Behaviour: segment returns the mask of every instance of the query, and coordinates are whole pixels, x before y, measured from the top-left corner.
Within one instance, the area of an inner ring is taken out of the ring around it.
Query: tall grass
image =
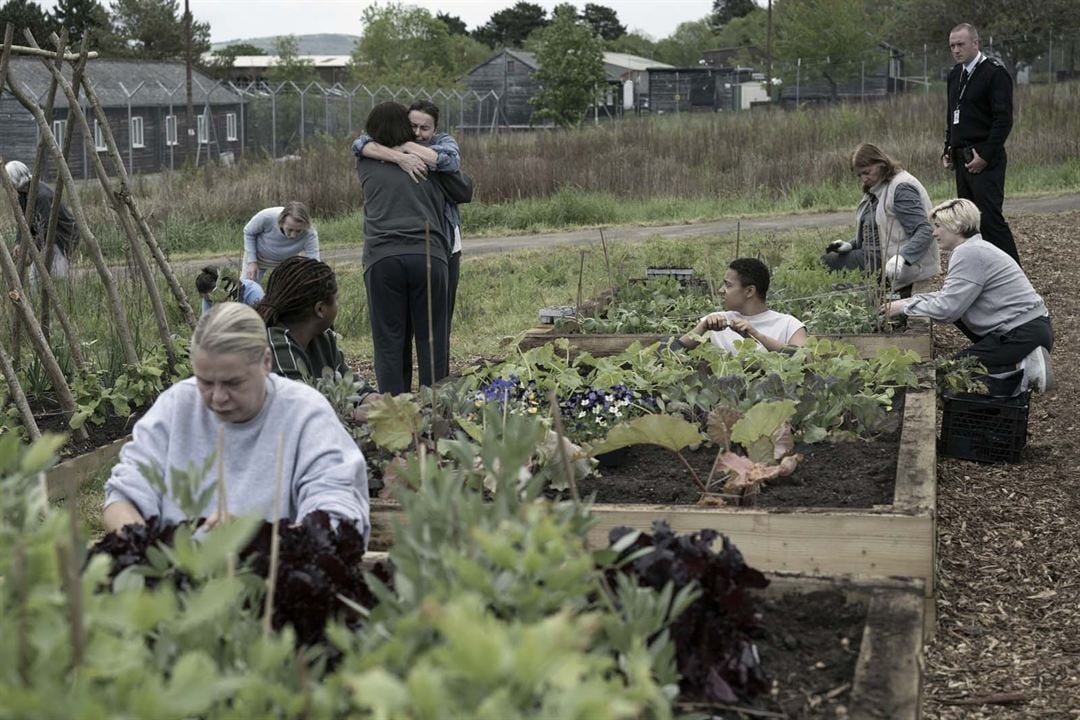
[[[466,169],[477,182],[476,201],[463,209],[466,233],[521,231],[623,222],[678,222],[741,214],[848,207],[858,196],[847,161],[856,144],[869,140],[882,145],[928,186],[934,196],[951,194],[951,178],[939,165],[945,122],[945,101],[940,87],[929,95],[917,92],[869,103],[814,107],[797,112],[771,108],[760,111],[629,118],[579,130],[459,137]],[[136,179],[135,195],[172,252],[189,253],[227,248],[238,253],[241,226],[258,210],[294,198],[308,203],[322,228],[332,219],[355,217],[363,201],[347,140],[322,137],[310,143],[303,158],[275,161],[252,158],[237,166],[186,170]],[[1010,157],[1009,193],[1080,188],[1080,82],[1016,88],[1014,127],[1007,146]],[[99,191],[85,190],[91,220],[118,254],[122,247]],[[360,225],[355,219],[332,242],[359,241]],[[10,229],[10,213],[5,208],[0,223]]]

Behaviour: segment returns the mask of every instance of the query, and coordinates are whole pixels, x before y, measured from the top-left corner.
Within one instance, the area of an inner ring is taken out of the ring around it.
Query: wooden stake
[[[271,545],[270,566],[267,581],[268,585],[263,618],[263,633],[267,638],[272,630],[272,620],[279,560],[279,553],[280,541],[279,532],[281,512],[281,498],[283,474],[284,435],[282,432],[279,436],[276,458],[273,515],[271,533]]]
[[[110,156],[114,165],[120,186],[117,195],[126,205],[151,252],[160,270],[166,279],[186,322],[194,329],[196,317],[185,292],[141,211],[135,202],[131,192],[129,177],[114,137],[106,114],[91,83],[84,75],[82,79],[83,89],[101,129]]]
[[[611,290],[612,305],[615,303],[616,297],[616,288],[611,267],[609,255],[604,234],[602,228],[599,231],[604,256],[605,264]]]
[[[575,309],[575,315],[580,317],[583,300],[583,271],[586,252],[587,251],[583,250],[580,252],[579,275],[577,290],[577,303]]]
[[[9,397],[14,401],[19,411],[23,424],[31,440],[36,440],[40,438],[41,434],[26,397],[21,387],[15,370],[6,351],[0,341],[0,369],[7,384]]]
[[[735,246],[735,255],[734,259],[738,259],[740,256],[739,251],[740,253],[741,227],[741,217],[737,222],[737,228]]]
[[[125,359],[128,364],[137,365],[139,361],[126,312],[116,287],[115,282],[96,237],[88,224],[79,194],[70,192],[71,209],[75,217],[82,240],[86,245],[92,260],[105,288]],[[62,152],[52,134],[52,130],[40,109],[33,100],[29,98],[12,76],[9,69],[7,73],[8,87],[19,103],[33,115],[40,131],[39,135],[49,148],[66,185],[74,189],[75,183],[68,166],[63,160]]]
[[[151,269],[147,261],[127,207],[112,188],[111,181],[99,154],[96,152],[88,154],[101,186],[109,200],[109,204],[117,215],[132,252],[133,258],[149,295],[159,338],[165,348],[170,367],[175,367],[177,360],[176,350],[169,327],[166,312]],[[73,117],[81,129],[85,146],[90,147],[95,143],[95,137],[84,112],[78,102],[78,96],[72,86],[57,67],[47,64],[52,74],[53,82],[59,85],[67,98],[69,106],[69,117]],[[36,47],[32,34],[27,33],[28,41]],[[114,155],[112,163],[117,164],[118,158]],[[105,123],[99,123],[99,127],[104,128]]]
[[[63,305],[61,297],[38,249],[35,242],[23,243],[24,250],[30,258],[38,274],[38,280],[41,284],[44,294],[55,310],[74,363],[78,369],[84,369],[86,365],[81,349],[81,344],[77,333]],[[0,182],[12,207],[14,216],[20,231],[26,238],[31,232],[27,219],[20,209],[18,194],[8,175],[0,172]],[[4,158],[0,155],[0,165],[4,164]],[[44,304],[42,309],[44,313],[49,304]],[[44,329],[39,329],[44,339]],[[20,265],[24,266],[20,257]],[[20,285],[23,280],[20,275]],[[28,197],[28,211],[30,206]]]
[[[50,58],[56,56],[53,52],[34,47],[30,47],[15,45],[11,45],[11,53],[17,55],[32,56]],[[63,54],[64,61],[74,62],[80,59],[79,55],[75,54]],[[98,53],[94,51],[88,53],[86,57],[93,58],[98,58]]]

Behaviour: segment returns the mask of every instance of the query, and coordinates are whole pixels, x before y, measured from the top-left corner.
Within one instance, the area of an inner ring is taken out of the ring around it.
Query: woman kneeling
[[[191,352],[194,377],[177,383],[165,391],[134,427],[133,440],[125,445],[106,485],[104,521],[107,532],[155,516],[168,524],[188,520],[174,497],[151,486],[140,467],[157,468],[169,489],[173,487],[173,472],[202,466],[217,451],[219,432],[224,433],[224,473],[228,515],[256,515],[272,521],[278,447],[282,444],[281,517],[292,523],[319,509],[337,520],[352,522],[367,537],[369,531],[368,490],[365,458],[337,418],[329,402],[314,388],[270,373],[271,359],[264,322],[252,308],[236,303],[221,303],[201,318],[192,337]],[[201,487],[218,485],[219,462],[212,462]],[[201,515],[208,516],[216,500]]]
[[[905,315],[927,317],[940,322],[953,322],[974,343],[958,355],[976,357],[991,374],[1014,369],[1017,364],[1039,348],[1052,350],[1054,339],[1049,314],[1043,299],[1035,290],[1019,265],[1006,253],[983,239],[979,233],[980,212],[971,200],[959,199],[940,204],[930,213],[934,236],[942,250],[952,251],[947,274],[941,290],[891,302],[883,308],[889,316]]]

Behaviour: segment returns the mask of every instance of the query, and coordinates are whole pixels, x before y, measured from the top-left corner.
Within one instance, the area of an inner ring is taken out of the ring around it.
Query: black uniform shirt
[[[962,81],[963,64],[957,64],[952,70],[948,78],[948,97],[947,120],[945,139],[946,145],[954,148],[973,147],[987,163],[993,164],[1004,149],[1004,145],[1012,126],[1012,81],[1006,70],[996,59],[985,57],[970,74],[966,82]],[[954,124],[954,113],[959,108],[959,122]]]

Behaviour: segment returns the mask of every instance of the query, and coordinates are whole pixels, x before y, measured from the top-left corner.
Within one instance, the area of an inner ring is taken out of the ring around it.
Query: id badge
[[[954,125],[958,125],[960,120],[960,112],[959,108],[954,110],[953,119],[953,123]]]

